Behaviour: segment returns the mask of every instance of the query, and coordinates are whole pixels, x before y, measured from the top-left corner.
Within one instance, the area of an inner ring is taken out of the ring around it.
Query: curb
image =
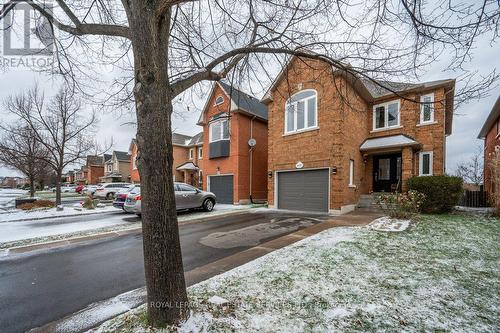
[[[35,218],[25,218],[21,219],[5,220],[0,221],[0,223],[18,222],[29,221],[35,221],[48,219],[61,218],[68,218],[82,216],[93,215],[107,213],[118,213],[122,212],[117,209],[117,211],[116,212],[112,211],[99,212],[99,211],[87,213],[73,214],[69,215],[51,216]],[[4,213],[7,214],[9,213]]]
[[[145,303],[146,301],[145,286],[137,289],[118,295],[110,299],[104,300],[90,305],[84,309],[74,313],[61,319],[27,331],[30,333],[48,333],[85,332],[90,330],[113,318],[133,309]],[[230,270],[254,260],[276,250],[280,249],[323,231],[335,227],[340,227],[338,221],[332,220],[328,220],[280,237],[205,265],[193,269],[185,273],[186,284],[190,286]],[[104,310],[111,304],[119,304],[118,310],[113,313],[108,313]],[[94,313],[102,313],[102,316],[95,317]],[[95,318],[94,322],[89,322],[88,318]],[[86,321],[78,320],[80,318],[86,318]]]

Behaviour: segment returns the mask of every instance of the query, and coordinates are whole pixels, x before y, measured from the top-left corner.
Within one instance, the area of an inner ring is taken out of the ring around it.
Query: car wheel
[[[106,199],[110,200],[114,198],[113,197],[114,193],[110,193],[112,192],[109,193],[106,195]]]
[[[211,199],[205,199],[205,201],[203,203],[203,210],[207,212],[211,212],[213,210],[215,202]]]

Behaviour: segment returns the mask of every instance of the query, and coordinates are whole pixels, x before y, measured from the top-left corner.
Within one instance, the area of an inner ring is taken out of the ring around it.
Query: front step
[[[375,203],[374,196],[374,194],[362,194],[360,197],[358,202],[356,206],[357,208],[361,209],[380,210],[379,206]]]

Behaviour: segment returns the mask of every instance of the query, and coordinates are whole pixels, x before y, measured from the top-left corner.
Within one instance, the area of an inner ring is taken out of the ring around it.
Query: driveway
[[[3,332],[22,332],[34,327],[40,326],[75,312],[92,303],[109,298],[130,290],[141,287],[145,285],[141,235],[128,235],[104,240],[93,241],[65,247],[0,258],[0,326]],[[189,271],[242,251],[262,243],[323,221],[329,217],[315,215],[259,211],[242,212],[235,215],[214,217],[202,222],[180,224],[180,231],[185,271]]]

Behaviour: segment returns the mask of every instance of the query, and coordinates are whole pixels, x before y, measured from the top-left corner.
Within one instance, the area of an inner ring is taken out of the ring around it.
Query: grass
[[[382,233],[364,229],[331,229],[292,246],[275,252],[239,268],[191,287],[189,291],[192,311],[191,318],[178,330],[188,331],[229,332],[233,331],[256,332],[329,332],[333,331],[354,332],[398,332],[402,330],[410,332],[488,332],[499,331],[500,301],[498,290],[500,283],[500,220],[458,215],[427,215],[420,217],[417,225],[403,233]],[[142,332],[151,330],[145,324],[145,312],[143,307],[117,318],[101,327],[99,331],[127,331]],[[206,300],[215,294],[230,301],[230,306],[221,310]],[[339,237],[345,241],[335,244]]]

